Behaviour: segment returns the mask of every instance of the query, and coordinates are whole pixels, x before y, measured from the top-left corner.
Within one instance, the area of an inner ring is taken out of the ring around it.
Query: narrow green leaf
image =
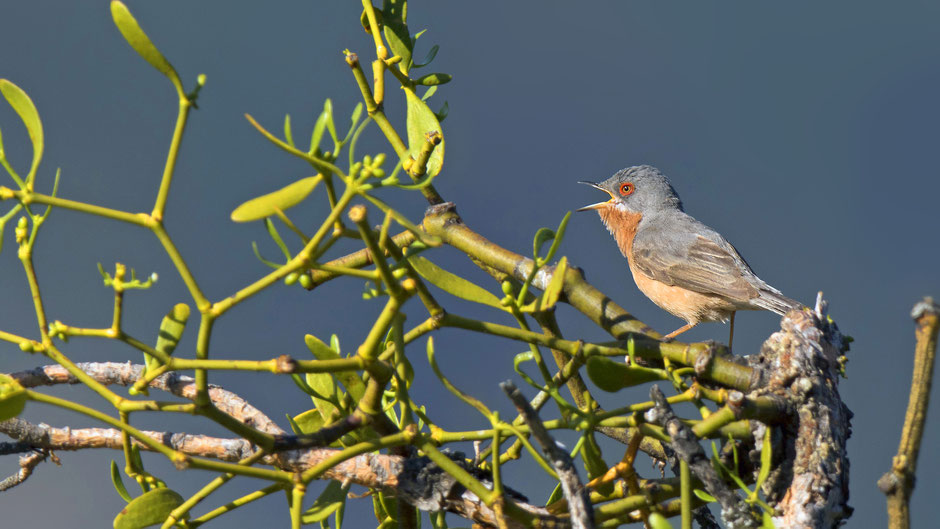
[[[269,260],[268,260],[261,255],[256,242],[252,240],[252,246],[253,252],[257,259],[267,266],[276,269],[282,266]]]
[[[442,136],[441,143],[434,148],[427,165],[427,174],[432,177],[437,175],[441,170],[443,162],[445,149],[445,141],[442,129],[436,116],[425,103],[416,94],[412,89],[404,87],[407,102],[406,123],[410,156],[417,158],[426,140],[426,134],[432,131],[438,131]]]
[[[426,66],[432,62],[436,56],[439,50],[439,45],[433,45],[427,53],[421,63],[414,63],[413,67],[418,68]]]
[[[320,144],[321,143],[323,134],[326,129],[327,123],[330,118],[329,114],[324,110],[319,116],[314,126],[311,139],[309,154],[314,155]]]
[[[445,101],[441,108],[435,115],[439,122],[441,122],[448,116],[449,112],[449,105],[447,101]]]
[[[292,147],[296,147],[295,146],[292,134],[290,114],[286,114],[284,124],[284,131],[285,139],[286,143]]]
[[[563,218],[554,234],[552,245],[550,247],[548,252],[544,258],[546,262],[552,259],[557,251],[563,239],[569,219],[571,215],[571,211],[568,211]]]
[[[140,529],[162,523],[172,511],[183,503],[184,499],[179,493],[167,488],[158,488],[145,493],[131,501],[115,518],[113,525],[114,529]]]
[[[27,94],[15,84],[6,79],[0,79],[0,92],[22,120],[26,128],[33,147],[33,157],[29,174],[27,180],[31,181],[34,177],[35,173],[41,160],[44,148],[44,134],[42,124],[37,109]],[[0,157],[3,156],[2,144],[0,144]]]
[[[693,493],[700,499],[705,502],[712,503],[717,502],[717,499],[706,492],[700,489],[693,489]]]
[[[452,80],[452,75],[444,73],[429,73],[415,80],[416,84],[426,86],[434,86],[446,84]]]
[[[600,389],[610,392],[615,392],[621,389],[665,378],[661,370],[636,366],[631,366],[605,357],[593,356],[588,359],[587,366],[587,373],[589,377]]]
[[[246,201],[235,209],[231,215],[231,219],[236,222],[247,222],[262,219],[276,214],[277,209],[284,211],[300,202],[308,196],[322,179],[321,174],[302,179],[271,193]]]
[[[770,513],[766,511],[762,511],[762,529],[776,529],[777,526],[774,522],[773,517]]]
[[[357,124],[361,116],[363,108],[363,104],[361,102],[356,105],[351,116],[351,130]]]
[[[345,503],[347,496],[347,489],[343,487],[341,483],[333,479],[318,497],[309,509],[304,512],[302,516],[302,523],[307,524],[315,523],[327,518]]]
[[[438,88],[437,86],[430,86],[421,97],[421,101],[426,101],[435,94]]]
[[[291,252],[277,230],[273,221],[269,218],[265,218],[264,221],[266,230],[268,231],[269,235],[281,251],[286,260],[290,260],[291,256]]]
[[[111,479],[114,487],[118,494],[128,503],[132,501],[132,499],[125,486],[121,477],[119,468],[116,462],[112,459],[110,469]]]
[[[564,497],[560,482],[553,490],[545,504],[547,506],[552,504],[560,500]]]
[[[505,310],[497,297],[485,289],[463,278],[444,270],[420,255],[407,258],[417,272],[425,279],[439,288],[459,298]]]
[[[649,525],[651,529],[673,529],[669,521],[661,514],[654,512],[648,516]]]
[[[335,145],[338,145],[339,140],[336,131],[333,116],[333,108],[332,101],[328,98],[325,100],[323,113],[327,115],[326,126],[333,140]]]
[[[382,16],[385,38],[389,45],[391,53],[403,57],[398,67],[406,74],[412,59],[412,53],[413,45],[407,25],[407,2],[403,0],[383,0]]]
[[[125,4],[117,0],[112,0],[111,5],[111,11],[114,22],[125,39],[137,53],[155,68],[171,80],[181,94],[184,92],[178,75],[174,68],[156,47],[142,29]]]
[[[8,375],[0,373],[0,421],[6,420],[17,416],[23,411],[27,398],[26,390],[20,385],[18,381]]]
[[[768,477],[771,470],[772,460],[771,431],[771,427],[765,425],[765,433],[762,444],[761,453],[761,465],[755,485],[755,496]]]

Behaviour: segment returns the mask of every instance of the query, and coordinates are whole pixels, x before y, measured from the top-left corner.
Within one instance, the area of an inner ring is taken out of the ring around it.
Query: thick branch
[[[779,425],[781,442],[775,444],[774,455],[786,464],[776,464],[762,488],[770,504],[783,514],[774,520],[779,527],[816,529],[837,527],[851,515],[852,509],[848,506],[849,464],[846,448],[852,414],[843,403],[838,392],[838,380],[842,355],[848,350],[847,342],[825,312],[826,305],[820,298],[815,311],[792,311],[781,320],[781,330],[770,336],[763,346],[760,354],[749,358],[760,380],[759,389],[747,396],[776,395],[789,403],[791,419]]]

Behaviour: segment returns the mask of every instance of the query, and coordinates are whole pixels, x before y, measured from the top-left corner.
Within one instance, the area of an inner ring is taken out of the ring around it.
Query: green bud
[[[501,286],[502,292],[508,296],[514,295],[513,294],[513,286],[511,282],[509,281],[502,281]]]
[[[386,159],[386,154],[384,153],[380,153],[375,156],[375,157],[373,161],[373,167],[377,167],[382,165]]]
[[[296,272],[292,272],[287,275],[284,280],[284,284],[287,285],[291,285],[298,281],[300,275]]]
[[[308,290],[312,288],[313,284],[313,281],[309,273],[302,273],[299,278],[299,282],[302,287]]]

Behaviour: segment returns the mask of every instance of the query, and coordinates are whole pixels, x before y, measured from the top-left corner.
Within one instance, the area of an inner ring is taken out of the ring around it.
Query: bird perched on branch
[[[670,340],[701,322],[731,322],[729,349],[733,338],[735,312],[739,310],[769,310],[781,315],[804,305],[783,295],[758,277],[730,243],[717,232],[685,213],[679,198],[666,176],[654,167],[644,165],[623,169],[602,183],[582,182],[611,195],[609,200],[586,206],[577,211],[596,210],[605,226],[615,239],[621,252],[625,256],[637,287],[658,306],[688,323],[663,338]]]

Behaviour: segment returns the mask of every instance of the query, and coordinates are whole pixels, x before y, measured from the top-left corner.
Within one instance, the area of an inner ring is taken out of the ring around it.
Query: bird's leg
[[[673,340],[677,336],[689,330],[694,327],[697,323],[688,323],[682,327],[670,333],[663,337],[662,341],[667,342]]]
[[[732,345],[734,330],[734,326],[735,316],[736,312],[731,312],[730,319],[730,331],[728,343],[728,349],[730,353],[732,350]]]

